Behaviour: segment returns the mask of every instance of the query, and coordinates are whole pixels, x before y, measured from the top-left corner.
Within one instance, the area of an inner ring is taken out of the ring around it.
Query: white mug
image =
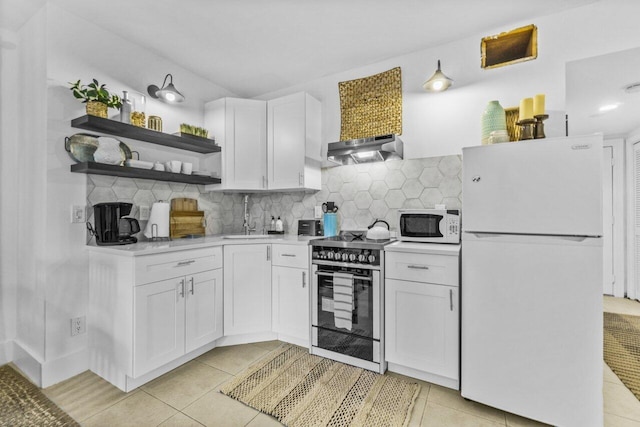
[[[181,169],[182,161],[172,160],[171,161],[167,161],[165,164],[166,168],[169,172],[176,173],[180,173]]]
[[[183,162],[181,172],[188,175],[192,174],[192,167],[193,167],[192,163],[187,162]]]

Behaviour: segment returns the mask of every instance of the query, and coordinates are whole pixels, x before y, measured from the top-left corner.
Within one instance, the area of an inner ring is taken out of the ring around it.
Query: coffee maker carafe
[[[90,223],[86,224],[92,234],[96,237],[96,243],[101,246],[120,245],[136,243],[138,239],[132,235],[141,231],[138,221],[134,218],[127,217],[131,212],[133,205],[129,203],[111,202],[113,203],[99,203],[93,206],[95,228],[92,228]]]

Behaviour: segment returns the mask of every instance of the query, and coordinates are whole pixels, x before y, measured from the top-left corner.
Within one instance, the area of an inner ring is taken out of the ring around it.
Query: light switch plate
[[[71,223],[82,223],[86,222],[86,211],[85,206],[79,205],[73,205],[71,209]]]
[[[315,206],[314,209],[314,218],[317,219],[321,219],[322,217],[323,212],[322,211],[322,207],[320,206]]]

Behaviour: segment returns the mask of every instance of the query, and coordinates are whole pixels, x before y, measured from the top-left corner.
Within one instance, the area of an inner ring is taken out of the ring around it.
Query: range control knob
[[[349,253],[349,261],[351,262],[355,262],[357,259],[357,255],[355,253],[351,253],[350,255]]]
[[[343,252],[341,256],[343,262],[347,262],[349,259],[349,254],[347,252]]]
[[[358,262],[362,263],[366,262],[367,259],[366,255],[362,254],[359,254],[358,257]]]
[[[376,256],[372,254],[368,255],[368,262],[372,264],[375,262],[376,258]]]
[[[333,251],[327,251],[326,255],[327,259],[332,260],[334,259],[334,255],[335,255]]]

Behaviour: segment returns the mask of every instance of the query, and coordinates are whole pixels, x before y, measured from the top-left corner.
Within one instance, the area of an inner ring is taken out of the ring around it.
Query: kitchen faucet
[[[245,235],[249,235],[251,231],[255,231],[255,225],[252,229],[249,224],[250,218],[248,207],[249,198],[248,194],[244,196],[244,218],[243,225],[244,233]]]

